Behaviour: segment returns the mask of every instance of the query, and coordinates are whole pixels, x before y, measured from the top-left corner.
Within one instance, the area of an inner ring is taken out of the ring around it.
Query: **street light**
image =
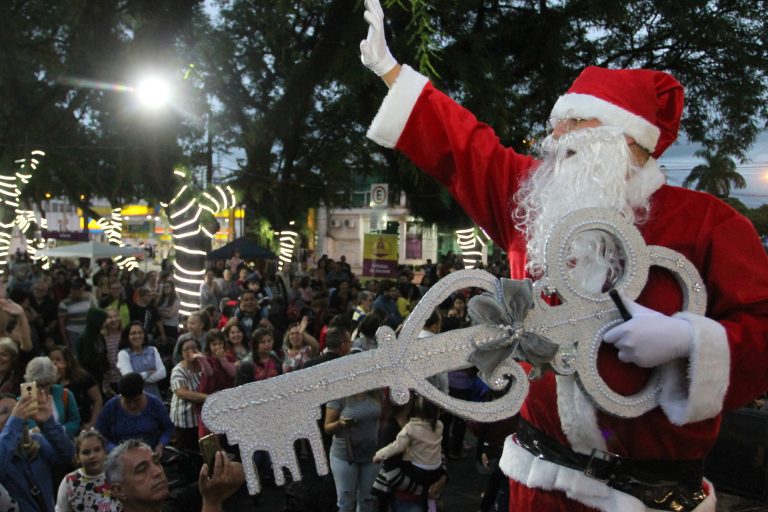
[[[147,76],[140,81],[134,90],[141,105],[150,110],[156,110],[166,105],[171,95],[170,87],[166,81],[159,77],[155,76]]]

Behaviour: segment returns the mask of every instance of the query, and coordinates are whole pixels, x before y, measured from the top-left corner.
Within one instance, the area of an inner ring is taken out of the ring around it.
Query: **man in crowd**
[[[326,348],[323,354],[307,362],[304,366],[304,368],[310,367],[319,364],[336,359],[345,355],[352,349],[352,342],[349,331],[343,327],[339,326],[331,326],[326,333]]]
[[[657,160],[677,136],[683,105],[683,87],[668,73],[649,70],[612,70],[588,66],[556,103],[550,119],[551,134],[542,144],[542,161],[502,146],[493,130],[435,88],[426,77],[396,62],[387,48],[383,26],[383,13],[378,0],[365,0],[368,36],[361,44],[362,61],[391,87],[367,135],[381,145],[399,150],[448,189],[476,223],[508,253],[512,278],[541,277],[544,273],[544,249],[548,234],[567,213],[590,206],[614,210],[639,228],[646,244],[665,246],[682,254],[698,268],[708,293],[707,316],[681,312],[684,296],[673,276],[653,267],[644,291],[627,305],[632,318],[605,333],[598,360],[601,375],[610,388],[628,396],[644,387],[651,369],[660,369],[659,406],[637,418],[615,417],[595,408],[574,377],[549,374],[531,383],[516,435],[507,439],[500,465],[510,479],[510,501],[516,510],[716,510],[713,488],[702,477],[703,460],[717,438],[722,412],[743,405],[768,388],[768,279],[768,259],[750,222],[728,206],[710,195],[665,185]],[[572,263],[572,279],[589,293],[604,293],[622,273],[622,253],[609,234],[589,231],[575,240],[565,258]]]
[[[387,313],[386,324],[394,330],[401,324],[403,320],[397,308],[397,300],[400,295],[399,290],[395,282],[388,280],[382,280],[379,287],[380,292],[379,296],[374,300],[373,309],[380,309]]]
[[[85,290],[86,286],[85,280],[79,277],[73,279],[70,285],[69,297],[61,301],[58,308],[59,330],[61,338],[63,344],[67,345],[77,358],[79,352],[79,342],[86,325],[85,319],[88,311],[93,305],[92,296]]]
[[[105,462],[106,479],[110,483],[112,493],[121,504],[125,512],[145,512],[162,511],[169,494],[168,480],[157,456],[148,445],[139,440],[133,439],[123,442],[111,451]],[[213,474],[208,477],[208,467],[205,463],[200,471],[198,483],[203,502],[201,512],[223,512],[223,501],[233,494],[244,482],[244,474],[241,464],[230,461],[223,450],[216,453]]]

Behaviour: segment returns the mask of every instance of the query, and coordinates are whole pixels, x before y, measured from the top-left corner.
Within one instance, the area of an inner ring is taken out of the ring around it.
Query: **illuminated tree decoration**
[[[292,260],[298,235],[298,233],[291,231],[283,231],[281,232],[277,232],[277,236],[279,236],[279,255],[278,270],[283,271],[284,267],[289,264]]]
[[[465,268],[476,268],[483,258],[483,248],[486,244],[482,237],[477,234],[475,227],[455,231],[457,239],[457,243],[462,253],[462,258]]]
[[[118,207],[112,209],[110,217],[103,217],[98,219],[97,223],[103,230],[108,244],[120,247],[126,246],[122,240],[123,221],[122,214],[122,208]],[[120,269],[134,270],[139,267],[138,262],[134,256],[130,256],[126,257],[117,255],[119,256],[112,257]]]
[[[211,247],[211,242],[217,230],[217,224],[214,215],[225,209],[236,207],[237,202],[234,192],[230,186],[223,187],[219,185],[213,186],[211,192],[206,191],[196,194],[194,185],[189,179],[185,171],[178,169],[173,172],[183,181],[172,200],[167,204],[160,203],[166,210],[170,224],[175,255],[174,264],[174,279],[180,302],[180,316],[185,317],[199,309],[200,288],[206,269],[207,255]]]
[[[0,215],[0,276],[7,272],[8,259],[13,228],[18,227],[21,233],[25,235],[36,225],[41,229],[32,229],[33,235],[27,245],[30,256],[35,257],[37,250],[45,248],[45,241],[42,237],[41,230],[47,227],[46,219],[39,217],[32,211],[22,209],[20,205],[21,189],[28,183],[32,176],[31,172],[36,169],[40,162],[38,158],[46,154],[40,150],[33,150],[28,158],[18,159],[14,163],[18,165],[18,170],[12,175],[0,175],[0,204],[2,208]],[[42,260],[44,268],[49,268],[49,262],[47,257],[35,258]]]

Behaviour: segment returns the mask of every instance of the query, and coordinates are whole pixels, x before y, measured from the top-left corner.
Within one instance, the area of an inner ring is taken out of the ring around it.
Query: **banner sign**
[[[363,263],[363,275],[367,277],[378,278],[397,278],[398,251],[398,235],[370,234],[364,234],[364,240]]]

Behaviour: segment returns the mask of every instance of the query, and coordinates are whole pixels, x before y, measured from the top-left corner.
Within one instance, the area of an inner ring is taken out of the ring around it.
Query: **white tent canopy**
[[[38,255],[45,256],[52,258],[82,258],[97,259],[110,258],[118,256],[134,256],[147,255],[141,247],[118,247],[113,245],[90,241],[83,243],[61,246],[56,248],[37,251]]]

